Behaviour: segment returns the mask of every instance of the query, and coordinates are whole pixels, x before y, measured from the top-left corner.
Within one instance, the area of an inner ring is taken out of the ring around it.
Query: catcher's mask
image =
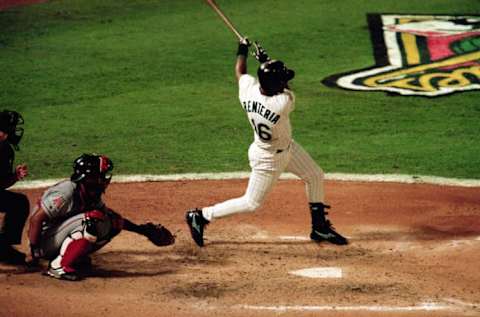
[[[8,134],[7,140],[16,150],[20,150],[18,145],[23,135],[24,131],[23,127],[18,127],[24,124],[23,117],[18,112],[14,111],[7,110],[3,110],[0,114],[0,131]]]
[[[94,154],[83,154],[75,160],[73,166],[74,171],[70,178],[74,182],[82,182],[87,188],[102,194],[109,184],[111,180],[113,167],[113,163],[107,156]]]
[[[281,61],[277,60],[271,60],[261,64],[258,69],[257,73],[262,90],[268,95],[271,96],[282,92],[287,86],[289,80],[293,79],[295,74],[293,70],[287,68],[285,64]]]

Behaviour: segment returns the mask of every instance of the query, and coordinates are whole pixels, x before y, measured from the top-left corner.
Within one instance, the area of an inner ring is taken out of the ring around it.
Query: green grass
[[[16,159],[29,163],[32,179],[70,175],[72,159],[84,152],[106,153],[114,160],[116,173],[174,173],[248,170],[246,151],[252,138],[251,129],[239,104],[233,70],[237,42],[209,7],[199,0],[161,0],[105,1],[69,0],[15,8],[0,13],[0,107],[18,110],[24,115],[26,132]],[[372,66],[374,61],[366,19],[366,13],[475,14],[480,6],[476,0],[396,1],[360,1],[356,0],[326,1],[313,0],[279,1],[269,0],[217,1],[239,29],[251,38],[259,40],[272,56],[282,59],[298,73],[292,85],[297,94],[297,109],[292,116],[295,139],[304,146],[327,172],[382,173],[398,173],[470,178],[480,178],[480,119],[479,91],[473,91],[432,99],[417,97],[392,97],[380,92],[355,92],[325,87],[320,82],[325,76]],[[249,72],[254,73],[257,63],[251,58]]]

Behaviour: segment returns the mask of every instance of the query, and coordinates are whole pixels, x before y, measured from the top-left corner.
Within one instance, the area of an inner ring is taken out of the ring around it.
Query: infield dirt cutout
[[[178,234],[175,246],[159,248],[153,246],[145,238],[129,232],[123,232],[93,256],[94,272],[83,281],[75,283],[57,280],[7,265],[0,265],[0,316],[284,316],[480,316],[480,188],[470,188],[419,184],[375,183],[326,181],[327,203],[331,204],[330,218],[337,229],[349,237],[351,242],[347,247],[319,244],[308,241],[310,221],[303,183],[297,180],[281,180],[269,196],[264,206],[255,213],[236,215],[213,222],[206,229],[206,247],[198,248],[191,239],[183,217],[186,209],[204,206],[243,194],[248,180],[212,180],[133,183],[115,183],[110,186],[105,198],[107,204],[135,222],[160,222]],[[342,272],[342,278],[309,278],[293,275],[288,272],[315,267],[339,268]],[[44,189],[24,190],[32,202],[38,199]],[[28,249],[25,240],[22,250]]]

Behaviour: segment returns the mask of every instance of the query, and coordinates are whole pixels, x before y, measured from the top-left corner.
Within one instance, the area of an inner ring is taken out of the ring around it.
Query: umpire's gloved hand
[[[263,47],[257,42],[254,42],[255,51],[251,54],[261,63],[263,63],[268,61],[271,60],[270,58]]]

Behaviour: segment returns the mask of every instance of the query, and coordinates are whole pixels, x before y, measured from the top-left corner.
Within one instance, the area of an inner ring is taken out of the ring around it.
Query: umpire
[[[28,172],[27,166],[24,164],[17,165],[14,169],[15,150],[19,150],[18,145],[23,135],[23,128],[18,126],[23,125],[23,117],[16,111],[3,110],[0,114],[0,212],[4,213],[3,226],[0,226],[0,261],[10,264],[25,264],[25,254],[12,247],[12,245],[21,244],[23,229],[27,218],[29,214],[29,199],[23,194],[6,190],[20,180],[27,176]]]

